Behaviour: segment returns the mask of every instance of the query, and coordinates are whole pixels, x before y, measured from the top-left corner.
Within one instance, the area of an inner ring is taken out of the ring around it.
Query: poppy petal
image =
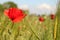
[[[7,17],[8,15],[9,10],[4,10],[4,13]]]
[[[14,22],[18,22],[22,20],[26,15],[24,13],[24,15],[19,17],[12,21]]]

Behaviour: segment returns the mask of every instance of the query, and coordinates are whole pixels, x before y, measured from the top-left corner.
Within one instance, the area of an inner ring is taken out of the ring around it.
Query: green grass
[[[54,40],[54,28],[55,22],[54,21],[56,20],[51,20],[49,16],[46,16],[46,17],[45,21],[41,23],[39,20],[39,17],[37,16],[33,16],[27,15],[22,21],[18,23],[14,23],[13,28],[11,30],[12,24],[12,23],[10,19],[4,15],[1,15],[0,18],[0,40]]]

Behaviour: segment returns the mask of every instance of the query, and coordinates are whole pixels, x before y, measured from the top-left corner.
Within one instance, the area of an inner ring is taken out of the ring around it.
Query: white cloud
[[[53,13],[55,14],[56,6],[52,6],[48,4],[44,3],[42,4],[37,6],[37,14],[46,14],[47,15]]]
[[[55,13],[56,7],[57,6],[52,6],[48,4],[44,3],[43,4],[36,6],[38,5],[34,6],[30,6],[26,4],[22,5],[19,5],[19,8],[25,10],[29,10],[30,14],[37,14],[41,15],[42,14],[48,14],[52,13],[50,12]]]
[[[19,8],[23,10],[28,10],[29,9],[28,5],[24,4],[25,5],[20,5],[20,7]]]
[[[45,4],[38,5],[38,9],[47,9],[51,10],[52,8],[49,4],[43,3]]]

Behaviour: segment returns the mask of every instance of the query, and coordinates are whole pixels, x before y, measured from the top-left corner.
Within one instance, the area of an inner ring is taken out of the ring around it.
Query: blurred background
[[[40,15],[44,14],[48,15],[52,13],[54,13],[55,14],[57,7],[58,0],[0,0],[0,6],[1,8],[0,9],[3,9],[1,11],[5,8],[16,7],[20,9],[22,9],[30,12],[28,13],[30,14]]]
[[[0,0],[0,40],[60,40],[60,0]],[[11,7],[18,8],[18,9],[22,9],[24,13],[28,14],[27,15],[22,21],[18,23],[14,23],[14,26],[10,19],[4,15],[4,10],[11,8]],[[12,26],[13,25],[13,28]]]

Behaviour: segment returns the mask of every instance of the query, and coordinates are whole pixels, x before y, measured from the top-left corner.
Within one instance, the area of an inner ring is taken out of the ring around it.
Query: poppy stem
[[[13,28],[14,24],[14,22],[12,22],[11,30]]]
[[[11,30],[13,28],[14,24],[14,22],[12,22]],[[8,28],[8,32],[11,36],[11,32]]]

